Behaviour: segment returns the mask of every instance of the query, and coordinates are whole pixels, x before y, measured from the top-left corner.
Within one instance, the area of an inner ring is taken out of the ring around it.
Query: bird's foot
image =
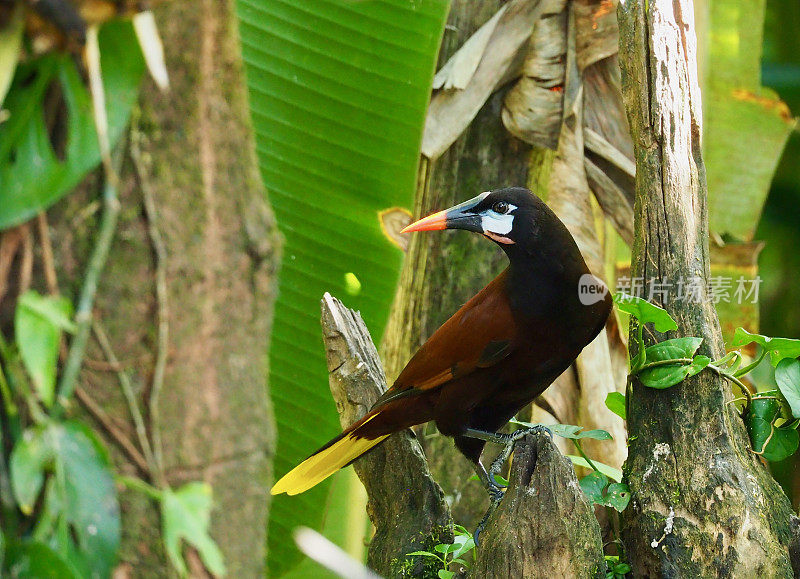
[[[532,427],[520,429],[510,433],[486,433],[472,430],[467,434],[489,441],[505,445],[500,453],[486,472],[479,462],[477,467],[479,476],[484,483],[490,498],[490,506],[474,532],[473,538],[477,546],[479,541],[478,537],[485,527],[489,519],[499,505],[505,493],[503,489],[507,486],[500,483],[495,479],[512,453],[517,442],[530,433],[545,433],[552,439],[554,434],[544,425],[536,425]]]
[[[504,446],[504,448],[491,464],[487,474],[490,480],[494,481],[496,476],[501,470],[504,464],[508,459],[512,453],[517,442],[530,433],[546,433],[552,440],[553,436],[552,432],[546,427],[542,425],[536,425],[529,428],[519,429],[511,433],[501,435]]]
[[[493,495],[490,491],[490,506],[479,523],[473,535],[473,539],[476,546],[479,546],[479,536],[484,529],[489,519],[499,505],[503,497],[504,493],[500,490],[498,495]]]
[[[486,485],[486,489],[491,503],[499,502],[503,497],[504,495],[504,486],[499,484],[494,481],[494,476],[490,475],[492,479],[490,483]]]
[[[496,479],[494,474],[489,474],[484,467],[482,463],[479,460],[475,465],[475,469],[479,479],[485,487],[491,501],[499,501],[503,497],[505,485],[500,484]]]

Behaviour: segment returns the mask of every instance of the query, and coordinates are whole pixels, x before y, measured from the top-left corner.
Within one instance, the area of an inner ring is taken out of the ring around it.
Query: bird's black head
[[[494,241],[508,250],[513,245],[528,246],[538,237],[542,224],[551,221],[554,215],[539,198],[526,188],[512,187],[482,193],[478,196],[446,210],[433,214],[406,227],[403,232],[449,229],[462,229],[479,233]]]
[[[402,232],[450,229],[461,229],[479,233],[497,243],[506,253],[510,262],[509,298],[516,309],[539,318],[554,314],[568,320],[574,330],[575,343],[582,348],[601,330],[611,308],[611,297],[602,281],[592,275],[575,241],[565,225],[546,204],[526,188],[511,187],[483,193],[449,209],[436,213],[409,225]]]

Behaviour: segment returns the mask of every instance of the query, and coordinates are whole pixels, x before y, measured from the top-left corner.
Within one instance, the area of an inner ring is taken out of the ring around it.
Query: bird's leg
[[[489,442],[503,445],[503,449],[491,464],[488,473],[479,460],[476,464],[476,469],[479,478],[485,485],[490,498],[490,504],[489,508],[476,529],[473,536],[476,546],[478,542],[478,538],[490,517],[497,508],[504,494],[499,483],[495,480],[495,476],[499,473],[503,465],[512,453],[516,442],[529,433],[536,432],[544,432],[552,438],[552,432],[542,424],[531,427],[517,430],[511,433],[505,433],[489,432],[470,428],[466,429],[464,436],[475,438]]]
[[[490,497],[490,503],[489,507],[473,534],[473,541],[477,547],[479,544],[479,537],[490,517],[497,508],[503,496],[502,491],[497,498]]]

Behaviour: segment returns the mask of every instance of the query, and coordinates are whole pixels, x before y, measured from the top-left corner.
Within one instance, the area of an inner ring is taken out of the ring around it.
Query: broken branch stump
[[[368,552],[368,566],[386,577],[427,577],[436,575],[436,570],[431,568],[432,559],[421,557],[408,558],[405,554],[420,550],[433,551],[436,544],[453,542],[453,522],[441,488],[432,478],[422,449],[414,434],[408,429],[393,435],[354,463],[354,467],[368,494],[368,514],[375,528]],[[326,293],[321,301],[323,335],[326,348],[330,387],[339,413],[342,426],[346,427],[364,416],[387,387],[380,359],[360,314],[347,308],[337,299]]]
[[[471,577],[492,578],[521,577],[527,578],[584,578],[605,576],[605,565],[600,528],[592,507],[587,501],[578,482],[571,462],[561,454],[546,433],[529,433],[516,444],[510,475],[509,485],[504,497],[481,534],[477,560],[471,573]]]

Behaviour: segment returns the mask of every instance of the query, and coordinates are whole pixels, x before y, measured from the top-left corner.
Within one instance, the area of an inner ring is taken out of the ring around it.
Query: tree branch
[[[470,576],[477,577],[605,577],[605,567],[600,526],[577,481],[572,463],[560,453],[546,433],[527,434],[516,444],[510,476],[509,486],[503,499],[480,536],[481,540],[477,561]]]
[[[422,557],[407,558],[406,553],[421,550],[433,551],[434,544],[453,542],[452,519],[441,488],[431,477],[423,451],[412,432],[405,430],[394,435],[353,464],[369,495],[368,513],[376,531],[370,543],[368,558],[369,566],[386,577],[407,576],[431,576],[430,561]],[[346,308],[340,301],[326,293],[321,302],[323,335],[326,347],[331,389],[344,428],[363,416],[386,388],[386,382],[378,355],[367,329],[358,313]]]

